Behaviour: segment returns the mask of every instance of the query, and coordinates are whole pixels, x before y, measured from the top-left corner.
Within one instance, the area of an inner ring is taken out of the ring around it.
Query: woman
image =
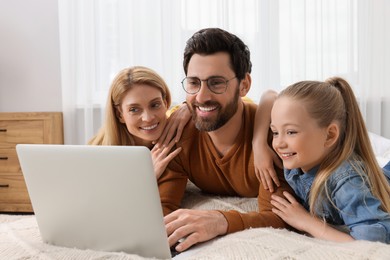
[[[87,143],[93,145],[131,145],[146,146],[151,150],[155,173],[158,179],[165,169],[170,160],[176,156],[181,150],[181,147],[171,151],[175,143],[180,136],[183,128],[190,118],[190,115],[185,105],[181,106],[179,113],[174,113],[175,120],[171,120],[171,124],[168,123],[167,112],[171,104],[171,96],[168,87],[162,78],[154,71],[148,68],[139,66],[122,69],[114,79],[110,88],[106,106],[106,113],[103,125],[95,137],[94,137]],[[158,141],[168,145],[153,145]],[[172,137],[177,128],[176,139],[172,139]]]

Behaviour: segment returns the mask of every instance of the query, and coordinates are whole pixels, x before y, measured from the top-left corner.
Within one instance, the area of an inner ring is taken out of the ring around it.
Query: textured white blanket
[[[357,241],[349,243],[336,243],[315,239],[285,230],[268,228],[257,228],[243,231],[221,237],[202,245],[196,246],[180,257],[182,259],[311,259],[390,259],[390,245],[363,241]],[[40,236],[34,215],[12,215],[0,214],[0,259],[57,259],[61,260],[80,259],[108,259],[129,260],[146,259],[135,255],[120,253],[93,251],[59,247],[43,243]],[[249,211],[257,209],[256,198],[226,198],[210,196],[200,193],[194,186],[189,185],[182,207],[202,209],[215,209]]]
[[[390,245],[365,241],[356,241],[348,243],[336,243],[312,238],[285,230],[268,228],[257,228],[243,231],[221,237],[201,245],[195,246],[187,252],[179,255],[180,259],[272,259],[349,259],[390,259]],[[42,242],[34,215],[12,215],[0,214],[0,260],[26,259],[43,260],[55,259],[62,260],[85,259],[89,260],[96,259],[134,260],[145,259],[136,255],[131,255],[122,253],[104,252],[66,248],[46,244]],[[190,184],[187,188],[186,196],[181,207],[189,208],[204,209],[236,210],[244,212],[257,210],[257,202],[256,198],[219,197],[202,194],[196,187]],[[381,166],[390,160],[390,140],[370,133],[372,144],[378,160]]]

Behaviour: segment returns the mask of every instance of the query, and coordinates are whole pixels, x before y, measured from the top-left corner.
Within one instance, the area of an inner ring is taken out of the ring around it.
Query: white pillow
[[[390,139],[388,139],[382,136],[369,132],[369,135],[372,146],[376,157],[380,166],[383,167],[386,163],[390,161]]]

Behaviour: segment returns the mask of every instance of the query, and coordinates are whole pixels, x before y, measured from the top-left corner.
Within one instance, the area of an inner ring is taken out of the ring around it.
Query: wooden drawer
[[[43,120],[4,120],[0,122],[0,148],[14,148],[16,144],[21,143],[39,144],[43,143],[44,139],[44,127],[43,129],[44,124]]]
[[[22,175],[20,166],[17,154],[15,149],[1,149],[0,147],[0,175]]]
[[[0,212],[32,212],[32,208],[27,190],[21,170],[16,151],[15,146],[22,143],[31,144],[63,144],[63,125],[61,112],[6,112],[0,114]]]
[[[27,188],[25,184],[23,176],[0,176],[0,211],[5,212],[16,212],[14,211],[23,212],[32,212],[32,208],[30,200],[28,194]]]

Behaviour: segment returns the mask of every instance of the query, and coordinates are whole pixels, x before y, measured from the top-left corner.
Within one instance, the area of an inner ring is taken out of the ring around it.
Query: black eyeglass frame
[[[200,91],[201,87],[201,82],[206,82],[206,84],[209,90],[214,93],[217,94],[222,94],[226,92],[228,86],[228,82],[238,77],[236,76],[233,77],[233,78],[226,80],[224,77],[220,76],[214,76],[204,80],[194,77],[185,77],[181,82],[183,88],[185,92],[191,95],[195,95],[196,94]],[[220,92],[215,92],[209,84],[210,80],[214,80],[216,79],[223,79],[225,82],[225,86],[224,91]],[[189,79],[198,80],[200,84],[198,90],[195,92],[189,92],[186,88],[184,82]]]

